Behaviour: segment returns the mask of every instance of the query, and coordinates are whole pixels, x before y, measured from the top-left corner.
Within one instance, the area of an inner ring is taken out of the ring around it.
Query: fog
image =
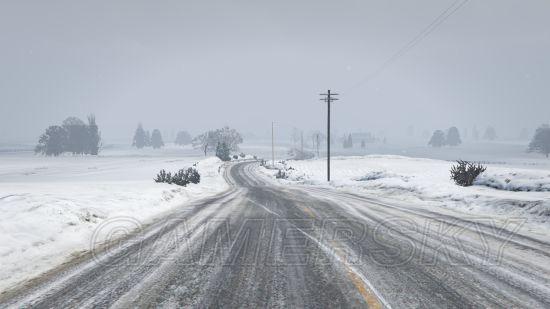
[[[0,141],[35,141],[47,125],[59,123],[68,116],[84,117],[93,112],[106,141],[122,138],[130,139],[138,121],[148,128],[158,128],[167,134],[182,129],[195,133],[225,124],[258,136],[267,136],[273,120],[281,132],[289,132],[292,127],[308,130],[325,128],[326,107],[319,99],[319,93],[331,89],[341,94],[333,109],[334,128],[339,132],[358,131],[383,132],[388,135],[405,134],[407,127],[414,126],[415,132],[447,128],[454,125],[460,128],[495,126],[500,137],[517,137],[521,128],[532,130],[540,124],[550,120],[550,18],[550,2],[543,0],[518,1],[506,0],[469,1],[414,47],[372,78],[365,80],[455,1],[450,0],[394,1],[318,1],[135,1],[7,1],[0,2]]]

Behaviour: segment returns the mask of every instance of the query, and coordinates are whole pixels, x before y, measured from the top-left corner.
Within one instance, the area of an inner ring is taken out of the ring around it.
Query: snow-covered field
[[[185,207],[186,203],[224,191],[228,186],[219,171],[221,162],[216,158],[189,156],[189,151],[169,148],[162,150],[106,150],[98,157],[65,156],[56,158],[46,158],[27,153],[0,153],[0,265],[0,291],[62,263],[75,254],[88,250],[94,230],[104,221],[119,217],[130,217],[141,224],[146,224],[178,207]],[[183,187],[153,182],[153,178],[160,169],[172,171],[192,166],[195,162],[201,175],[201,182]]]
[[[520,217],[525,218],[535,225],[548,227],[550,223],[550,169],[521,168],[504,165],[499,166],[489,164],[487,171],[478,177],[473,187],[458,187],[450,178],[449,170],[453,162],[441,160],[427,159],[388,155],[370,155],[352,157],[336,157],[331,160],[331,186],[344,190],[357,191],[383,198],[397,199],[402,202],[413,203],[421,206],[434,207],[442,206],[469,213],[492,216]],[[284,183],[298,183],[314,185],[326,185],[326,159],[313,159],[302,161],[282,161],[278,167],[286,170],[288,180],[278,180]],[[261,168],[263,172],[273,177],[277,170]]]

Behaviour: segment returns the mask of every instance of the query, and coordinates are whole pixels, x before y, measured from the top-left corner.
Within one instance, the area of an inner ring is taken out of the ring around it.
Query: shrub
[[[486,170],[486,167],[481,164],[478,164],[466,161],[459,160],[456,165],[452,166],[450,171],[451,175],[451,179],[458,185],[463,186],[471,186],[476,178],[478,176]]]
[[[244,155],[246,154],[241,152],[239,155],[241,158],[245,158],[246,155]]]
[[[200,181],[200,175],[198,171],[194,168],[188,168],[186,171],[187,180],[191,183],[196,184],[198,184]]]
[[[185,187],[189,182],[187,178],[186,171],[183,169],[181,169],[173,175],[171,180],[173,184],[174,184]]]
[[[233,155],[233,159],[236,160],[240,159],[239,158],[239,156],[237,155]]]
[[[162,183],[175,184],[181,186],[186,186],[190,183],[196,184],[200,182],[200,175],[198,171],[194,168],[190,168],[185,169],[181,169],[173,175],[169,172],[168,173],[164,170],[162,170],[158,173],[156,178],[154,180],[158,183]]]
[[[157,175],[154,181],[158,183],[166,183],[171,184],[172,182],[172,176],[170,172],[167,173],[163,168]]]
[[[279,169],[275,176],[277,180],[278,179],[287,179],[288,177],[288,176],[285,171],[284,171],[280,169]]]

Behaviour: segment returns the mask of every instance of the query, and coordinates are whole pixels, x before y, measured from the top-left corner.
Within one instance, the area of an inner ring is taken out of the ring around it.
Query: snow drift
[[[185,203],[225,191],[227,185],[220,171],[221,161],[216,158],[200,158],[169,156],[147,156],[125,155],[90,157],[72,157],[46,158],[29,155],[3,155],[0,164],[0,247],[0,262],[2,269],[0,276],[0,291],[41,273],[89,249],[90,240],[95,229],[103,222],[109,219],[123,216],[130,217],[141,224],[146,224],[178,207],[185,207]],[[152,180],[160,168],[175,170],[195,165],[201,175],[201,182],[184,187],[156,183]]]

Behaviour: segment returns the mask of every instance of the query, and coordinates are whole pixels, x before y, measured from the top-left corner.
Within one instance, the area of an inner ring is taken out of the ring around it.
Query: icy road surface
[[[494,222],[487,218],[463,218],[436,208],[431,210],[412,206],[387,204],[371,198],[332,189],[301,186],[280,186],[257,172],[257,162],[232,164],[226,171],[226,180],[232,184],[228,191],[193,204],[107,248],[98,248],[93,256],[70,264],[19,289],[0,296],[0,307],[72,308],[111,307],[250,307],[334,308],[341,307],[398,308],[463,307],[550,308],[550,243],[521,234],[521,218],[511,218],[506,222]],[[117,221],[113,220],[106,232],[117,230]]]

